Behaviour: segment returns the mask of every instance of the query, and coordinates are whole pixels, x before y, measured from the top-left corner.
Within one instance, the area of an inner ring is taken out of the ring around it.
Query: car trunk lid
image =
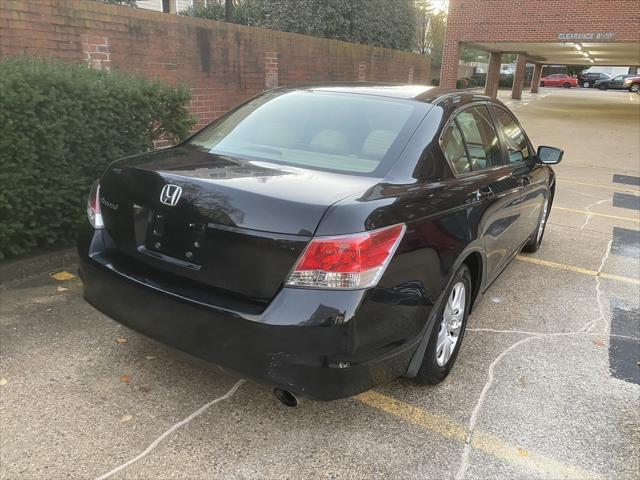
[[[100,199],[106,230],[118,252],[152,269],[150,275],[170,275],[183,277],[202,288],[212,288],[255,301],[268,303],[278,291],[316,229],[327,208],[341,199],[376,183],[372,178],[344,175],[280,166],[272,163],[250,162],[212,154],[190,147],[180,147],[134,157],[114,163],[101,179]]]

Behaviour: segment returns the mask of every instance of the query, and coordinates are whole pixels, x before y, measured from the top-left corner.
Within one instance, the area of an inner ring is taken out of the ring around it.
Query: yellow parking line
[[[604,185],[588,183],[580,182],[573,181],[561,178],[558,178],[558,180],[564,183],[568,183],[585,186],[594,187],[613,190],[628,192],[633,193],[640,195],[640,190],[621,187],[606,186]]]
[[[640,218],[627,217],[623,216],[618,216],[599,213],[586,211],[586,210],[573,209],[564,207],[553,206],[553,210],[558,210],[565,211],[587,215],[597,216],[619,220],[635,222],[640,224]]]
[[[520,466],[528,470],[533,470],[547,477],[556,479],[565,478],[593,478],[599,476],[594,473],[573,465],[568,465],[544,456],[528,451],[521,447],[507,443],[494,436],[475,430],[470,443],[472,448],[482,451],[497,458]],[[465,442],[468,434],[468,428],[441,416],[374,391],[369,391],[354,397],[359,401],[369,406],[392,415],[413,424],[457,441]]]
[[[633,284],[640,285],[640,280],[628,277],[612,274],[565,264],[543,260],[541,259],[519,255],[515,258],[520,261],[537,265],[579,273],[595,277],[599,277]]]
[[[405,403],[372,390],[360,394],[354,398],[370,406],[401,418],[404,420],[435,432],[446,437],[463,442],[466,440],[468,432],[467,428],[448,419],[431,413],[427,411]]]

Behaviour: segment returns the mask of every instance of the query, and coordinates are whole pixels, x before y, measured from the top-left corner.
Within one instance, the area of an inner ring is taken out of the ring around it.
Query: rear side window
[[[525,135],[523,131],[512,116],[502,108],[491,106],[492,113],[494,114],[498,127],[502,130],[509,161],[511,163],[516,163],[525,161],[529,159],[532,153]]]
[[[457,122],[452,122],[447,128],[442,138],[442,149],[446,158],[454,168],[457,174],[465,173],[471,170],[471,164],[467,155],[461,133],[456,123]]]
[[[479,106],[466,109],[457,115],[456,119],[459,126],[469,154],[472,171],[480,170],[500,164],[501,155],[499,143],[488,109],[484,106]]]

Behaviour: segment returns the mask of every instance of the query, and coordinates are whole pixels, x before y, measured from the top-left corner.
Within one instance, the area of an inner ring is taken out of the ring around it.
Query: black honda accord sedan
[[[173,148],[137,155],[113,162],[93,187],[87,207],[88,221],[79,236],[80,270],[86,300],[104,314],[150,337],[276,388],[283,400],[295,404],[295,395],[326,400],[350,396],[400,376],[414,377],[420,383],[436,384],[448,376],[458,353],[472,306],[520,250],[534,251],[540,246],[555,191],[555,175],[548,165],[560,162],[563,151],[550,147],[534,148],[516,119],[502,103],[481,95],[430,87],[356,83],[276,89],[250,99]]]

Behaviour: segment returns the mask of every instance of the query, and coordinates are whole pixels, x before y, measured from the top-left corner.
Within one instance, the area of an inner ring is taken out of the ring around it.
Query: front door
[[[491,105],[490,109],[499,133],[503,149],[504,162],[514,167],[512,173],[517,184],[527,188],[523,193],[523,200],[521,206],[521,221],[518,241],[522,244],[526,242],[537,227],[545,195],[547,178],[546,170],[542,169],[536,161],[534,151],[525,133],[513,115],[505,109],[497,105]]]
[[[623,88],[624,76],[620,75],[615,77],[609,82],[609,87],[615,89],[619,89]]]

